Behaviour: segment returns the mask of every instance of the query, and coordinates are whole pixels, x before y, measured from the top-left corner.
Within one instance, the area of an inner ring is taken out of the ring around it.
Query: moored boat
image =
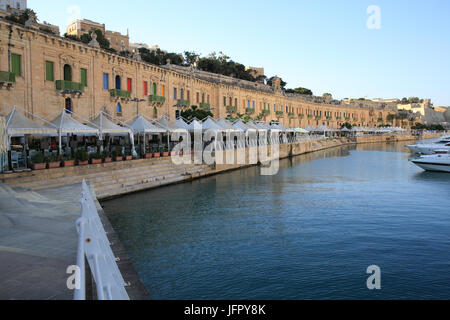
[[[427,171],[446,172],[450,173],[450,154],[448,153],[446,154],[441,154],[421,156],[420,158],[411,160],[414,164]]]
[[[432,143],[428,143],[411,145],[406,146],[412,153],[419,154],[433,154],[437,152],[435,151],[440,151],[444,150],[445,151],[450,152],[450,136],[446,136]]]

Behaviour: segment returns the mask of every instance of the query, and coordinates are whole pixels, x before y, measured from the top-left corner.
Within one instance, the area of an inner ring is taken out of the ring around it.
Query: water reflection
[[[403,144],[371,144],[330,149],[281,161],[279,175],[262,177],[257,166],[195,181],[131,195],[104,203],[105,209],[145,284],[155,299],[335,299],[450,298],[450,277],[448,273],[450,257],[450,218],[448,214],[450,186],[450,174],[427,173],[408,162],[409,153],[404,152]],[[382,266],[385,283],[390,283],[379,293],[370,292],[365,288],[366,268],[373,263]]]

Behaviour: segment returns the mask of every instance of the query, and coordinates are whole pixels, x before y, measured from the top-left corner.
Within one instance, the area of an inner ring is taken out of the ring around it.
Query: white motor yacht
[[[450,151],[450,136],[446,136],[432,143],[427,143],[411,145],[406,146],[412,153],[419,154],[432,154],[437,152],[438,151]]]
[[[441,154],[429,155],[421,156],[420,158],[411,160],[414,164],[427,171],[447,172],[450,173],[450,154],[446,153],[448,154]]]

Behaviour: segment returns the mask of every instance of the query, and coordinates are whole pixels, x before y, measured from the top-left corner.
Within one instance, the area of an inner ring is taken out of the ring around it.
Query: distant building
[[[252,67],[246,67],[246,70],[250,72],[251,75],[255,78],[261,77],[265,76],[265,70],[264,68]],[[264,82],[264,80],[262,79],[258,82]]]
[[[39,26],[41,30],[44,29],[44,30],[47,29],[53,32],[54,34],[59,35],[60,35],[60,31],[59,26],[53,25],[45,21],[43,23],[39,24]]]
[[[84,20],[76,20],[67,26],[66,31],[67,35],[72,35],[77,37],[81,37],[81,35],[89,33],[91,29],[97,29],[101,30],[104,35],[106,31],[105,28],[105,24],[101,24],[87,19],[82,19]]]
[[[144,48],[150,51],[155,51],[159,50],[164,53],[167,53],[167,51],[163,50],[162,51],[158,45],[149,46],[148,44],[142,43],[130,43],[129,48],[130,46],[130,51],[134,51],[140,48]]]
[[[415,103],[401,104],[397,104],[398,110],[412,111],[414,113],[420,113],[424,117],[426,113],[426,109],[430,109],[433,106],[430,99],[427,99],[423,101],[425,102],[419,103]]]
[[[27,0],[0,0],[0,17],[5,17],[12,14],[18,14],[22,11],[27,9]]]
[[[10,9],[23,10],[27,9],[27,0],[0,0],[0,10],[7,11],[10,7]]]
[[[110,47],[118,51],[130,51],[128,29],[126,35],[122,35],[122,34],[118,32],[108,31],[107,29],[105,36],[108,40],[110,43]]]
[[[67,26],[66,31],[67,35],[73,35],[79,37],[84,34],[88,34],[91,30],[96,29],[100,30],[109,41],[110,43],[110,47],[118,51],[124,50],[128,51],[130,50],[129,43],[129,38],[128,29],[126,35],[122,35],[121,33],[112,31],[106,30],[105,24],[98,23],[87,19],[83,19],[74,21]]]

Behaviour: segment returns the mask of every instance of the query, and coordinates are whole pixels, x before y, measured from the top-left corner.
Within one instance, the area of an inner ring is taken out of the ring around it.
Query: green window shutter
[[[46,81],[54,81],[54,63],[49,61],[46,61]]]
[[[82,69],[80,70],[81,74],[81,84],[86,87],[87,87],[87,71],[86,69]]]
[[[21,76],[22,75],[21,64],[21,55],[15,54],[11,54],[11,72],[17,76]]]

